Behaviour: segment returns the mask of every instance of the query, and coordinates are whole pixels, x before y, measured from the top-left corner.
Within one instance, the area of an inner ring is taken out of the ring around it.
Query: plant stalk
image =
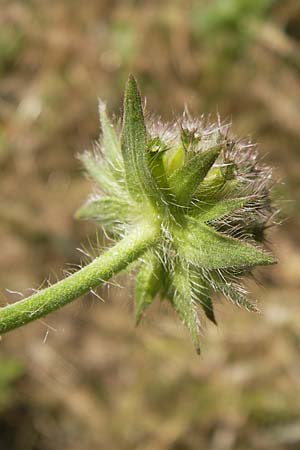
[[[125,268],[140,256],[158,240],[159,236],[159,227],[152,227],[148,225],[138,225],[131,233],[126,236],[117,244],[95,259],[89,264],[70,276],[45,289],[40,291],[25,299],[0,309],[0,335],[19,327],[44,316],[62,307],[70,302],[100,285]]]

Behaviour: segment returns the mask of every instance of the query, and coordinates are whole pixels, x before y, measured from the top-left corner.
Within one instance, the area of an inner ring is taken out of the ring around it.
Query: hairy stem
[[[32,321],[45,316],[51,312],[60,308],[94,288],[100,285],[125,268],[156,242],[159,237],[159,227],[151,227],[147,224],[142,226],[136,227],[130,234],[126,236],[117,244],[95,259],[89,264],[77,272],[49,287],[23,300],[0,309],[0,335],[26,324]]]

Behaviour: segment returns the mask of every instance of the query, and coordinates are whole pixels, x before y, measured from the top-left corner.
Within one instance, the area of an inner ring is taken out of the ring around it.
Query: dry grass
[[[261,22],[251,21],[252,37],[229,53],[223,31],[215,41],[200,33],[192,18],[201,13],[204,1],[154,1],[134,2],[33,0],[20,2],[2,1],[0,21],[0,164],[1,168],[0,213],[0,281],[2,302],[16,300],[19,296],[5,293],[5,288],[21,291],[38,286],[51,274],[51,281],[62,276],[60,268],[79,263],[81,255],[75,250],[95,229],[75,222],[71,217],[90,189],[75,158],[98,135],[97,96],[106,99],[114,112],[119,112],[124,81],[130,69],[137,74],[150,107],[165,117],[182,110],[184,102],[197,114],[204,112],[232,119],[236,133],[253,133],[266,160],[276,167],[276,175],[282,180],[277,195],[289,200],[282,202],[287,220],[280,229],[269,234],[281,264],[259,274],[264,286],[251,286],[254,295],[261,300],[263,315],[252,315],[222,302],[218,309],[221,326],[217,329],[207,325],[203,339],[203,356],[199,360],[178,324],[163,306],[140,329],[134,329],[130,306],[130,287],[100,292],[110,300],[103,305],[96,300],[83,299],[47,319],[5,336],[1,344],[0,397],[0,449],[23,450],[97,449],[176,450],[200,449],[223,450],[297,450],[300,445],[300,326],[299,322],[300,266],[299,246],[300,202],[300,122],[299,44],[300,10],[297,0],[277,2]],[[233,41],[239,44],[239,33]]]

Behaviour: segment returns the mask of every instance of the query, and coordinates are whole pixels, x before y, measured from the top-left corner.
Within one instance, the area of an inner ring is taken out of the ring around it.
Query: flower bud
[[[256,148],[248,143],[230,136],[229,125],[207,123],[204,118],[194,119],[186,111],[181,119],[172,124],[164,124],[159,120],[152,119],[145,123],[140,95],[134,77],[129,77],[125,94],[122,128],[121,132],[109,122],[104,104],[100,103],[100,114],[102,133],[99,145],[94,153],[85,153],[81,158],[86,170],[94,181],[98,190],[78,212],[76,217],[95,219],[114,239],[120,239],[139,223],[158,222],[161,230],[161,240],[141,258],[136,284],[135,299],[137,324],[155,297],[167,299],[173,306],[180,318],[190,331],[194,345],[199,350],[200,306],[208,319],[216,324],[212,298],[215,293],[221,293],[239,306],[255,311],[256,307],[251,304],[241,283],[242,276],[249,274],[255,266],[274,264],[277,260],[260,245],[264,243],[264,229],[269,226],[274,213],[269,196],[271,185],[271,170],[260,163]]]

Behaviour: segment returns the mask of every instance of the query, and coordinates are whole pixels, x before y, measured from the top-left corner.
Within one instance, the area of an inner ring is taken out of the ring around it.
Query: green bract
[[[257,152],[253,146],[229,137],[229,127],[225,125],[207,124],[203,118],[195,120],[186,112],[180,120],[173,124],[165,125],[159,120],[152,119],[146,125],[140,96],[135,79],[130,77],[127,84],[124,103],[123,123],[121,132],[109,122],[103,102],[99,105],[102,133],[99,148],[95,153],[85,153],[81,158],[87,171],[99,189],[77,213],[77,218],[90,218],[96,220],[113,239],[119,240],[141,224],[160,226],[160,236],[141,257],[135,292],[135,314],[137,324],[155,297],[168,300],[190,332],[195,346],[199,350],[199,334],[200,324],[198,306],[202,308],[207,318],[216,323],[211,296],[218,291],[237,304],[252,310],[256,309],[247,299],[240,283],[241,276],[249,273],[254,266],[272,264],[276,262],[271,254],[257,245],[262,239],[264,230],[273,213],[269,198],[271,175],[270,169],[257,162]]]

